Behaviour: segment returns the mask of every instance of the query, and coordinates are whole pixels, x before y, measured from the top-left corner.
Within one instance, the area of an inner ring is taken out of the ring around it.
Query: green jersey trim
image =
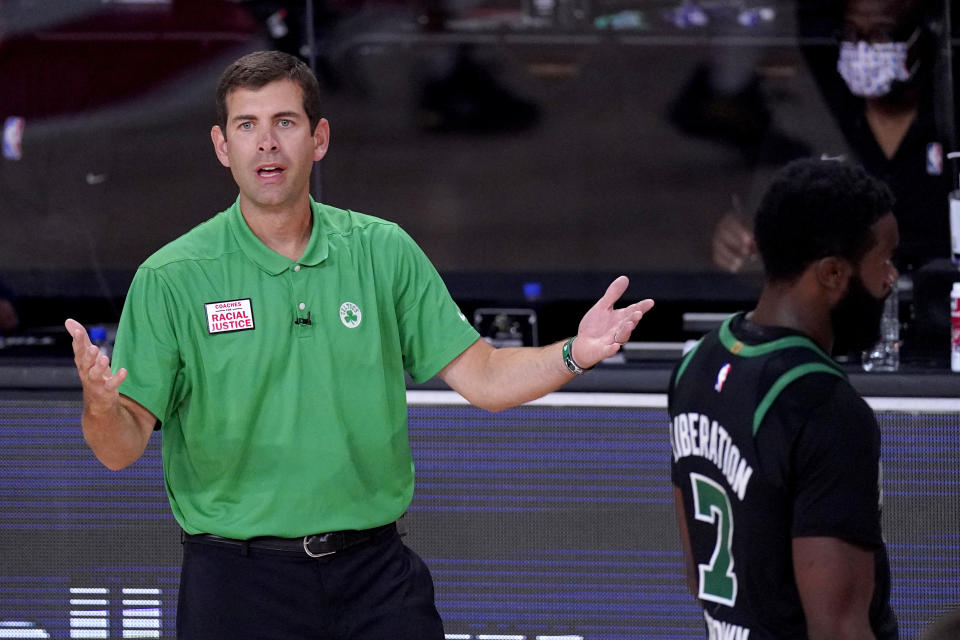
[[[794,348],[802,348],[810,350],[820,357],[823,361],[798,365],[783,373],[768,390],[754,412],[752,434],[756,434],[767,413],[779,395],[789,384],[806,375],[814,373],[826,373],[845,379],[846,376],[841,367],[833,361],[831,357],[810,339],[804,336],[787,336],[757,345],[748,345],[737,339],[730,327],[734,318],[742,314],[736,314],[723,321],[718,332],[718,337],[723,347],[736,356],[748,358],[764,356],[779,350]],[[681,373],[688,363],[689,359],[681,365]]]
[[[807,348],[814,351],[839,371],[842,371],[838,365],[833,364],[832,358],[809,338],[802,336],[788,336],[757,345],[748,345],[736,339],[729,326],[736,315],[728,318],[723,322],[719,330],[719,338],[723,346],[733,354],[743,357],[753,357],[762,356],[777,350],[794,347]]]
[[[684,357],[677,371],[675,378],[675,384],[678,383],[686,368],[692,359],[694,354],[702,343],[702,338],[694,345]]]
[[[755,436],[766,414],[780,393],[790,384],[799,378],[812,373],[827,373],[842,378],[846,378],[845,373],[826,363],[810,363],[799,365],[789,370],[780,376],[767,392],[754,413],[752,432]]]

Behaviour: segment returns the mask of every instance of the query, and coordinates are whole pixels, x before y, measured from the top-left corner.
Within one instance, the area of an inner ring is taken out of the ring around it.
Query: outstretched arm
[[[564,364],[562,354],[563,342],[539,348],[521,347],[496,349],[484,341],[478,340],[439,372],[439,376],[450,386],[475,406],[493,411],[505,409],[540,397],[558,388],[574,377]],[[602,298],[584,315],[572,346],[573,360],[581,367],[588,368],[618,352],[623,343],[627,341],[643,315],[654,306],[650,298],[617,310],[613,307],[627,288],[629,281],[625,276],[620,276],[610,285]]]
[[[869,609],[874,587],[874,552],[837,538],[827,537],[799,537],[793,539],[792,547],[795,577],[805,616],[810,640],[875,640],[869,621]]]
[[[129,398],[119,394],[118,389],[128,373],[125,368],[111,374],[109,358],[91,343],[84,326],[69,318],[65,323],[66,330],[72,335],[75,362],[83,389],[84,410],[82,416],[82,431],[86,441],[100,461],[109,469],[118,470],[130,465],[144,453],[157,418],[142,406]]]

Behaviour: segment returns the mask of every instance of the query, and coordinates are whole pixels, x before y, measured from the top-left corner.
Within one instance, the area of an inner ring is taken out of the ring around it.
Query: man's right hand
[[[67,319],[64,326],[74,339],[72,343],[75,362],[83,389],[85,411],[95,414],[102,414],[113,409],[119,398],[118,388],[127,375],[126,369],[121,369],[114,374],[110,371],[110,359],[98,349],[90,340],[86,330],[80,323],[72,319]]]
[[[64,325],[73,338],[73,347],[75,362],[83,390],[84,409],[81,422],[84,438],[99,460],[107,467],[114,470],[122,469],[137,460],[144,452],[157,419],[150,411],[128,397],[119,394],[118,389],[127,376],[127,370],[122,368],[115,373],[111,372],[109,358],[91,342],[84,327],[73,319],[67,319]]]
[[[747,225],[740,216],[735,213],[731,212],[726,214],[720,219],[715,228],[712,240],[712,257],[716,266],[726,271],[733,273],[739,272],[746,264],[756,258],[756,249],[753,236]]]

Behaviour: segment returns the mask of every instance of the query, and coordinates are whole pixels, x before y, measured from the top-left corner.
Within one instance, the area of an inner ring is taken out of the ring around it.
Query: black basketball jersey
[[[697,571],[698,592],[710,638],[806,639],[806,625],[792,567],[792,538],[803,536],[835,537],[875,550],[878,570],[870,623],[879,639],[897,638],[896,620],[889,605],[889,568],[880,528],[879,431],[872,410],[851,386],[841,368],[809,338],[792,330],[755,325],[739,313],[707,336],[681,361],[670,380],[669,401],[672,481],[682,491],[686,521]]]

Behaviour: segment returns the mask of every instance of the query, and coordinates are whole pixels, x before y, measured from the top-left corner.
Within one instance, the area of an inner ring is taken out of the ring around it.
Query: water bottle
[[[897,286],[894,285],[885,301],[883,311],[879,341],[871,348],[862,353],[862,364],[864,371],[870,372],[877,371],[888,372],[897,371],[899,367],[900,329]]]
[[[951,254],[951,259],[954,265],[960,267],[960,171],[958,171],[958,165],[960,165],[960,152],[952,152],[947,154],[948,159],[952,160],[954,165],[954,173],[958,178],[954,185],[955,189],[951,191],[948,197],[949,207],[949,219]]]
[[[960,372],[960,282],[955,282],[952,286],[950,297],[951,339],[951,349],[950,354],[951,370],[954,372]]]
[[[956,190],[950,193],[949,200],[950,224],[951,250],[951,259],[954,265],[960,267],[960,190]]]

